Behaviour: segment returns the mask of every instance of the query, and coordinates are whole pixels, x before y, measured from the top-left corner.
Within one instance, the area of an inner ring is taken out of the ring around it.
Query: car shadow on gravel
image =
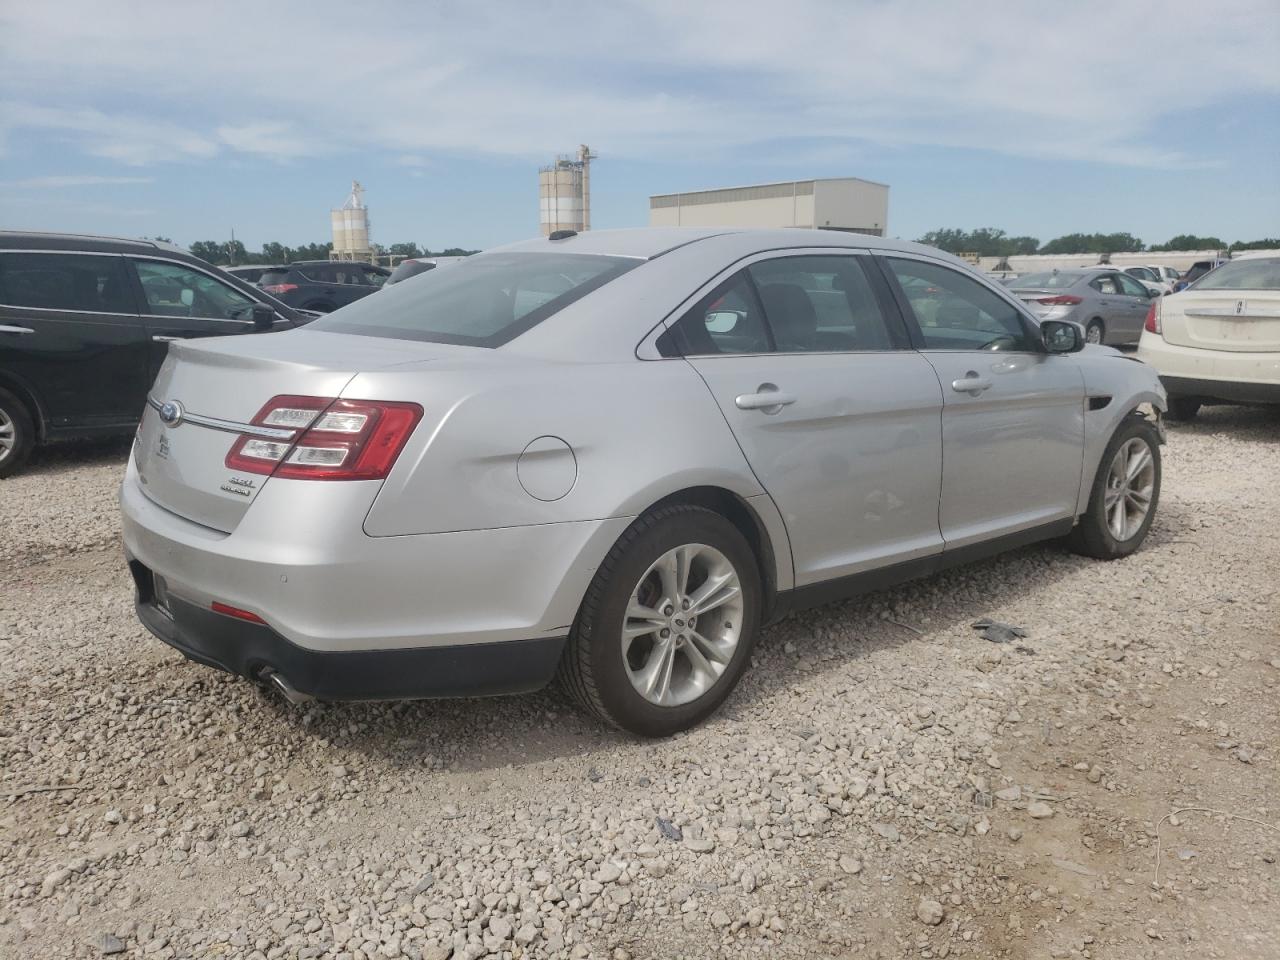
[[[122,464],[127,460],[132,440],[132,436],[57,442],[46,446],[37,447],[32,453],[30,459],[19,475],[53,474],[71,471],[82,467],[104,464]]]
[[[1280,406],[1250,406],[1216,405],[1202,407],[1195,419],[1184,423],[1167,422],[1170,443],[1176,443],[1179,435],[1208,436],[1223,434],[1237,441],[1262,444],[1280,444]]]

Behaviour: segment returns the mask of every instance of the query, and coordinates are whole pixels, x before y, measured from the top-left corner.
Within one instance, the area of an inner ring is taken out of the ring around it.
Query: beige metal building
[[[559,230],[571,230],[580,232],[590,229],[590,161],[595,158],[586,145],[581,145],[575,158],[561,156],[551,165],[539,169],[540,226],[543,237]]]
[[[732,188],[652,196],[650,200],[650,226],[712,226],[773,228],[792,227],[827,229],[884,236],[887,228],[889,186],[885,184],[849,177],[774,183]]]

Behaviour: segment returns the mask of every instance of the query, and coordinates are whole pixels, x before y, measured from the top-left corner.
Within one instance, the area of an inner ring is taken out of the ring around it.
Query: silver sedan
[[[152,390],[121,489],[125,545],[143,624],[193,660],[272,685],[291,700],[436,697],[531,691],[558,676],[588,711],[630,732],[658,737],[692,726],[717,708],[738,682],[764,624],[793,609],[889,585],[1023,544],[1059,536],[1090,557],[1121,558],[1140,546],[1155,515],[1160,486],[1159,415],[1166,397],[1152,369],[1085,340],[1075,323],[1035,320],[1020,300],[953,257],[919,245],[833,232],[654,230],[596,232],[516,244],[402,282],[294,332],[173,344]]]
[[[1012,292],[1024,301],[1038,319],[1069,320],[1084,326],[1089,343],[1124,344],[1136,343],[1140,337],[1151,304],[1160,294],[1124,272],[1105,267],[1063,269],[1024,275],[1009,284]]]

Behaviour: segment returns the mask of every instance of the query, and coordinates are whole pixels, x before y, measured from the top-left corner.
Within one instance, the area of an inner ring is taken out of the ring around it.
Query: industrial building
[[[710,226],[768,228],[791,227],[826,229],[885,236],[887,227],[889,185],[848,177],[761,184],[750,186],[650,196],[650,226]]]
[[[331,221],[333,238],[330,259],[373,262],[373,254],[370,238],[368,211],[362,201],[364,189],[358,181],[353,181],[350,195],[342,207],[331,210]]]
[[[595,158],[586,145],[581,145],[575,157],[561,156],[551,165],[539,169],[540,226],[543,237],[556,231],[569,230],[580,232],[590,229],[590,161]]]

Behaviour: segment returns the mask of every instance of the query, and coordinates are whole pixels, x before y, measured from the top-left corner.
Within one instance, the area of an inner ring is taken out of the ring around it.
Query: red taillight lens
[[[1158,301],[1153,301],[1150,305],[1144,323],[1144,330],[1154,334],[1162,334],[1162,327],[1158,309]]]
[[[239,608],[217,601],[213,601],[210,608],[213,612],[241,620],[246,622],[265,625],[266,621],[259,616],[249,611]]]
[[[412,403],[338,399],[287,395],[272,398],[253,419],[252,424],[291,432],[287,437],[270,438],[243,434],[236,440],[226,458],[226,466],[234,470],[292,479],[341,480],[385,479],[423,413],[422,406]]]
[[[261,287],[264,291],[274,295],[281,295],[297,289],[299,285],[290,283],[281,283],[268,285]]]
[[[1036,299],[1037,303],[1045,305],[1068,305],[1072,306],[1080,304],[1083,301],[1081,297],[1073,295],[1064,294],[1043,298]]]

